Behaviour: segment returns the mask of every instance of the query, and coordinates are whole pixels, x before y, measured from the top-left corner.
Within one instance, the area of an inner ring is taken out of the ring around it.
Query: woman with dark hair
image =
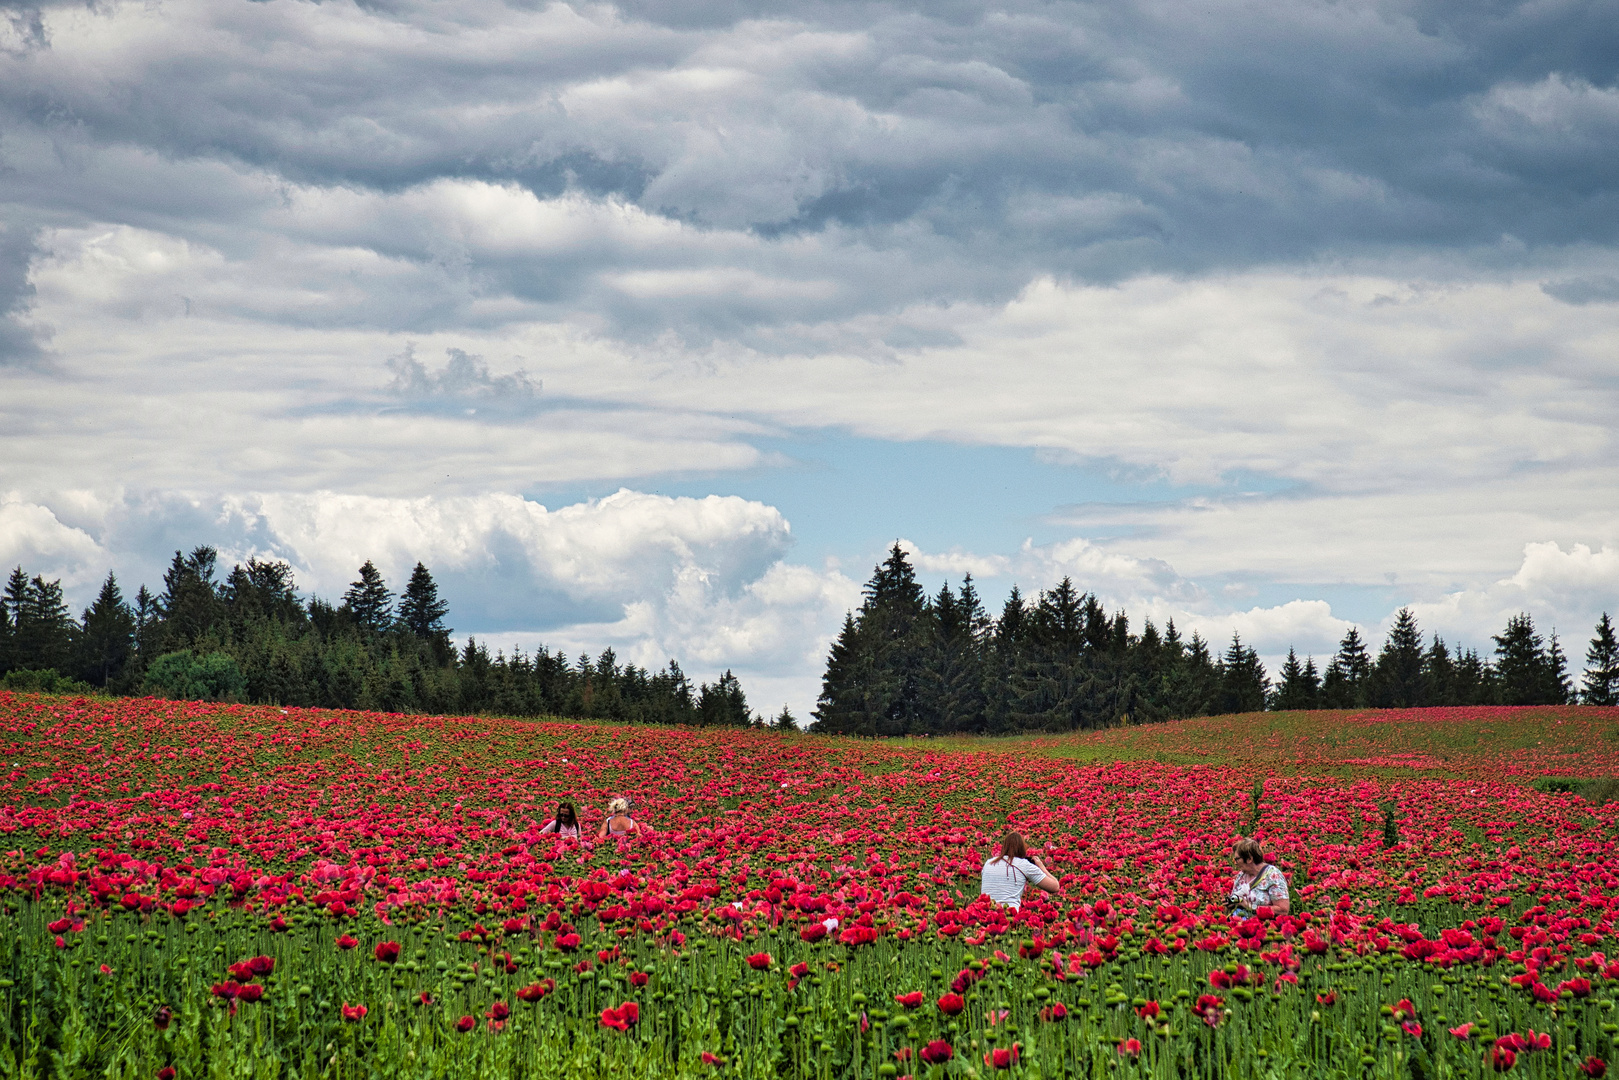
[[[1238,918],[1250,918],[1262,907],[1268,907],[1275,915],[1287,914],[1290,909],[1289,887],[1279,868],[1267,860],[1258,841],[1245,837],[1234,845],[1233,858],[1236,873],[1227,905]]]
[[[1040,858],[1029,854],[1023,837],[1017,831],[1009,831],[1002,838],[998,854],[990,858],[984,865],[981,877],[981,894],[987,896],[996,903],[1016,909],[1020,906],[1025,886],[1032,885],[1045,892],[1061,894],[1060,881],[1044,864]]]
[[[563,800],[559,804],[554,818],[540,830],[542,834],[554,834],[566,837],[580,837],[581,831],[574,805],[570,800]]]

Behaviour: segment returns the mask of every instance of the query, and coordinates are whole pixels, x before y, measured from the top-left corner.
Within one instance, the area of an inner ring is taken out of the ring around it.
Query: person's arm
[[[608,824],[611,819],[610,817],[604,819],[598,828],[595,837],[599,840],[606,839],[608,830]]]
[[[561,832],[557,819],[553,819],[540,830],[540,834],[548,834]]]
[[[1031,855],[1029,861],[1041,871],[1043,876],[1035,885],[1038,889],[1055,894],[1061,894],[1061,884],[1056,875],[1049,870],[1038,855]]]

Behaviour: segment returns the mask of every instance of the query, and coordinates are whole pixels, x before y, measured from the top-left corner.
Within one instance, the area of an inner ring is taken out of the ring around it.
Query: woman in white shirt
[[[559,805],[555,817],[540,830],[542,834],[555,834],[567,837],[579,837],[581,832],[574,804],[570,801],[563,800]]]
[[[998,855],[992,857],[984,864],[981,880],[981,892],[996,903],[1016,909],[1020,906],[1025,885],[1033,885],[1044,892],[1061,894],[1061,886],[1059,881],[1038,856],[1030,856],[1021,833],[1010,831],[1002,838]]]

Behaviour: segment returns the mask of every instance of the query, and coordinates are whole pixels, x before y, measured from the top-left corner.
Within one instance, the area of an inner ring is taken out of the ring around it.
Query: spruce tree
[[[1220,666],[1220,708],[1223,713],[1257,712],[1264,709],[1268,692],[1268,681],[1264,667],[1255,651],[1242,645],[1239,634],[1235,632]]]
[[[387,587],[383,577],[370,560],[366,560],[359,570],[359,577],[343,595],[344,604],[357,626],[363,631],[379,633],[388,629],[392,622],[393,595]]]
[[[784,704],[780,713],[772,720],[770,725],[774,730],[783,731],[796,731],[798,727],[796,720],[788,706]]]
[[[1595,627],[1595,633],[1588,647],[1580,697],[1585,704],[1603,706],[1619,706],[1619,643],[1608,613],[1604,612]]]
[[[449,654],[452,629],[444,625],[443,620],[448,611],[448,604],[440,599],[435,581],[423,563],[417,562],[398,606],[398,620],[401,627],[419,640],[429,644],[440,661]]]
[[[200,545],[187,556],[176,550],[170,567],[164,577],[164,592],[158,597],[157,608],[161,619],[160,648],[167,651],[185,648],[210,638],[223,617],[223,607],[214,578],[218,553],[210,546]]]
[[[1339,650],[1329,665],[1322,681],[1322,707],[1340,709],[1362,707],[1365,703],[1366,680],[1371,670],[1371,661],[1357,628],[1351,627],[1340,643]]]
[[[1370,674],[1366,696],[1368,703],[1376,707],[1389,708],[1419,707],[1428,704],[1427,686],[1424,676],[1424,652],[1420,631],[1413,612],[1407,607],[1401,607]]]
[[[1315,708],[1319,692],[1319,684],[1312,657],[1307,663],[1299,663],[1295,651],[1291,648],[1280,672],[1281,680],[1272,699],[1272,708],[1279,710],[1303,710]]]
[[[1459,705],[1464,703],[1458,700],[1457,669],[1449,648],[1436,633],[1428,649],[1423,655],[1422,672],[1427,692],[1427,705]]]
[[[78,676],[97,687],[105,687],[119,675],[133,653],[136,637],[135,617],[122,595],[114,575],[109,573],[94,603],[83,612],[79,646]]]
[[[1541,637],[1535,630],[1532,618],[1525,612],[1510,618],[1502,634],[1493,636],[1496,646],[1496,685],[1500,703],[1504,705],[1535,705],[1552,703],[1552,660]]]

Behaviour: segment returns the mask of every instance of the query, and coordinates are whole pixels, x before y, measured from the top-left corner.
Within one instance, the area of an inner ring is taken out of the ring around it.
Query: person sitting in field
[[[1260,907],[1268,907],[1274,915],[1287,914],[1290,908],[1289,888],[1283,874],[1275,864],[1267,861],[1259,842],[1250,838],[1243,838],[1236,843],[1233,852],[1233,861],[1236,871],[1227,905],[1237,918],[1252,918]]]
[[[602,823],[597,832],[597,840],[615,838],[620,839],[638,837],[648,830],[629,816],[630,803],[628,799],[620,797],[612,799],[609,805],[609,815]]]
[[[565,837],[580,837],[581,830],[574,804],[568,800],[563,800],[559,804],[554,818],[539,831],[543,834],[554,834]]]
[[[981,879],[981,893],[996,903],[1016,909],[1020,906],[1026,885],[1033,885],[1044,892],[1061,894],[1061,886],[1057,877],[1047,868],[1039,857],[1029,855],[1023,837],[1017,831],[1009,831],[1002,837],[998,854],[992,857],[984,864]]]

